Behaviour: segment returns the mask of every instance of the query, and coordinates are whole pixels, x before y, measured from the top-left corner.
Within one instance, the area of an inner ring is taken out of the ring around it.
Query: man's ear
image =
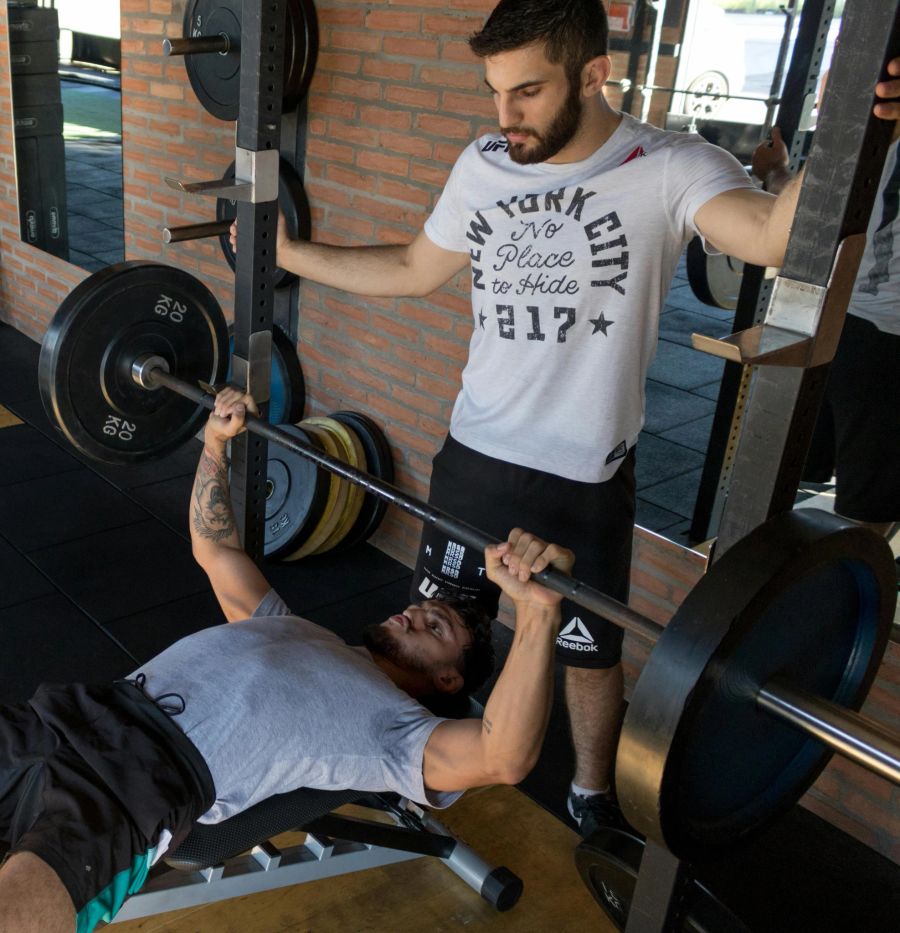
[[[432,677],[436,692],[450,694],[458,692],[464,686],[464,678],[455,667],[449,665],[437,671]]]
[[[603,55],[589,60],[583,67],[582,72],[581,91],[584,96],[588,97],[602,92],[611,72],[611,60],[609,56]]]

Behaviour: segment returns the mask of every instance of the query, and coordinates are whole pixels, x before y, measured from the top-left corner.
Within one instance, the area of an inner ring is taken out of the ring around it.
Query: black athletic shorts
[[[504,541],[514,526],[571,549],[576,555],[573,576],[624,603],[628,597],[635,505],[634,449],[627,454],[615,475],[605,483],[584,483],[492,458],[470,449],[449,436],[433,461],[429,503]],[[410,594],[413,601],[450,595],[478,599],[489,614],[496,615],[500,590],[484,576],[483,554],[452,540],[431,526],[424,528]],[[557,657],[566,664],[574,667],[609,668],[620,661],[623,629],[567,600],[562,600],[562,625],[557,642]]]
[[[850,519],[878,523],[900,521],[900,336],[881,331],[870,321],[847,314],[837,352],[830,368],[823,404],[816,426],[804,474],[806,480],[824,482],[835,475],[835,512]]]
[[[170,832],[176,846],[216,798],[211,776],[199,752],[161,709],[130,682],[119,682],[111,686],[43,685],[29,702],[0,709],[0,851],[34,853],[56,872],[72,899],[77,914],[77,933],[93,930],[97,923],[111,920],[127,896],[136,892],[143,884],[164,830]]]

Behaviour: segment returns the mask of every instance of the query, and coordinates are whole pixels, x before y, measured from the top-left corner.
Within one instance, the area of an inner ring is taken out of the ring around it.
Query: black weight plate
[[[281,158],[279,173],[279,193],[278,200],[279,208],[285,217],[288,231],[292,239],[309,240],[311,235],[311,222],[309,206],[302,183],[296,172],[287,161]],[[228,199],[217,199],[216,216],[219,221],[225,220],[232,221],[236,216],[236,202]],[[236,256],[231,244],[229,234],[222,234],[219,238],[222,252],[233,271],[236,265]],[[294,274],[278,268],[274,277],[274,288],[288,287],[297,278]],[[223,180],[233,180],[235,176],[235,166],[232,162],[223,176]]]
[[[300,362],[292,340],[278,325],[274,325],[272,332],[272,349],[268,422],[274,425],[293,424],[302,420],[305,404],[305,383]],[[228,326],[229,351],[229,366],[225,381],[231,382],[232,372],[230,360],[234,350],[233,324]]]
[[[185,11],[183,35],[189,37],[226,35],[230,41],[230,50],[226,53],[196,53],[185,55],[185,65],[190,82],[199,101],[210,114],[224,121],[236,121],[239,113],[240,76],[241,0],[190,0]],[[318,30],[316,12],[311,0],[288,0],[286,6],[283,112],[293,111],[307,92],[315,68],[318,51]]]
[[[394,479],[393,459],[387,439],[378,425],[371,419],[361,413],[350,411],[334,412],[331,417],[344,424],[355,432],[366,451],[367,473],[391,484]],[[378,528],[387,509],[387,502],[371,493],[367,493],[358,518],[336,550],[343,550],[368,539]]]
[[[635,687],[625,718],[617,755],[616,787],[623,811],[632,825],[682,858],[691,859],[733,845],[792,806],[818,776],[832,752],[806,732],[759,708],[755,699],[761,687],[777,676],[795,687],[851,709],[858,709],[878,668],[891,627],[896,599],[896,569],[890,549],[881,537],[827,513],[805,508],[773,517],[729,550],[694,588],[661,635]]]
[[[625,928],[633,897],[637,876],[644,850],[644,842],[639,836],[622,830],[602,828],[579,844],[575,851],[576,866],[587,888],[610,919],[620,930]],[[674,927],[680,933],[751,933],[745,925],[701,884],[694,879],[687,881],[680,913],[681,918]]]
[[[303,536],[316,527],[322,517],[328,497],[331,476],[319,469],[315,463],[284,447],[270,444],[267,471],[265,532],[264,553],[266,557],[277,558],[296,549],[303,540]],[[320,451],[322,447],[318,440],[309,433],[292,424],[281,424],[279,428],[303,443]]]
[[[107,267],[81,282],[60,305],[44,338],[39,359],[40,394],[47,413],[73,445],[87,455],[102,461],[122,464],[157,458],[181,445],[196,433],[208,415],[203,407],[164,388],[150,391],[137,385],[131,375],[133,361],[147,353],[165,358],[171,374],[191,383],[220,383],[227,369],[227,328],[217,300],[199,280],[179,269],[151,262],[131,261]]]
[[[705,252],[701,238],[695,237],[689,242],[686,252],[686,267],[689,284],[696,297],[706,304],[726,310],[734,310],[737,306],[743,273],[744,262],[724,254],[709,254]]]
[[[273,326],[273,369],[277,364],[279,371],[278,384],[273,377],[270,401],[270,421],[274,405],[281,409],[281,423],[297,423],[303,419],[305,408],[305,382],[300,361],[294,341],[277,325]]]
[[[311,0],[287,0],[287,19],[284,79],[283,111],[288,112],[294,110],[306,94],[315,69],[319,43],[317,18],[315,8]]]
[[[182,35],[189,37],[227,36],[230,42],[230,50],[226,53],[189,54],[185,56],[185,66],[189,80],[196,96],[202,105],[210,114],[224,121],[237,120],[239,108],[242,0],[189,0],[185,10]]]

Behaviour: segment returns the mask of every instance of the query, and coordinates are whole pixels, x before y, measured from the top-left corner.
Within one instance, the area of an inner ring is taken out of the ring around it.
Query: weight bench
[[[219,824],[196,824],[187,838],[175,849],[167,853],[151,871],[142,890],[127,900],[112,922],[123,921],[395,863],[426,856],[438,858],[500,912],[514,907],[523,891],[523,882],[507,868],[490,866],[427,811],[397,794],[347,791],[328,791],[303,788],[267,799]],[[481,716],[484,708],[471,697],[452,697],[432,709],[436,714],[455,718]],[[276,847],[271,838],[290,831],[305,831],[305,841],[285,847]],[[341,815],[333,812],[347,803],[372,810],[373,818]]]
[[[189,836],[154,867],[141,891],[127,900],[113,922],[129,920],[347,873],[428,856],[437,857],[499,911],[509,910],[519,900],[524,883],[505,867],[492,868],[429,813],[398,795],[302,789],[273,797],[216,825],[197,824]],[[335,809],[351,802],[391,818],[391,823],[333,813]],[[295,830],[306,831],[306,841],[282,848],[272,844],[272,836]]]

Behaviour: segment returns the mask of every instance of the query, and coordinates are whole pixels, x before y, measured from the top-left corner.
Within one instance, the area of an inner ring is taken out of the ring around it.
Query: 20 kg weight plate
[[[891,627],[896,597],[896,569],[889,546],[876,534],[818,510],[804,509],[775,516],[730,549],[692,591],[661,635],[635,687],[625,718],[617,755],[616,786],[625,817],[638,830],[686,860],[707,856],[718,847],[731,847],[791,807],[819,775],[832,753],[810,734],[759,708],[755,697],[768,682],[782,677],[790,686],[851,709],[859,709],[880,663]]]
[[[149,391],[135,384],[131,367],[137,357],[150,353],[165,359],[171,373],[189,382],[222,382],[228,364],[227,329],[220,307],[211,292],[197,279],[182,270],[151,262],[131,261],[107,267],[81,282],[60,305],[43,340],[39,362],[40,393],[45,410],[69,441],[84,454],[104,462],[124,464],[153,459],[174,450],[195,434],[206,419],[206,409],[165,389]]]
[[[281,158],[279,172],[279,185],[278,206],[285,218],[288,231],[292,239],[310,240],[311,235],[311,220],[309,206],[302,183],[296,172],[287,161]],[[217,220],[233,221],[236,216],[236,204],[233,200],[219,198],[217,202],[216,213]],[[222,251],[232,271],[236,266],[236,255],[231,245],[229,234],[222,234],[219,238]],[[277,268],[274,277],[274,288],[287,287],[298,278],[293,273]],[[235,176],[235,167],[233,162],[224,173],[223,180],[233,180]]]

